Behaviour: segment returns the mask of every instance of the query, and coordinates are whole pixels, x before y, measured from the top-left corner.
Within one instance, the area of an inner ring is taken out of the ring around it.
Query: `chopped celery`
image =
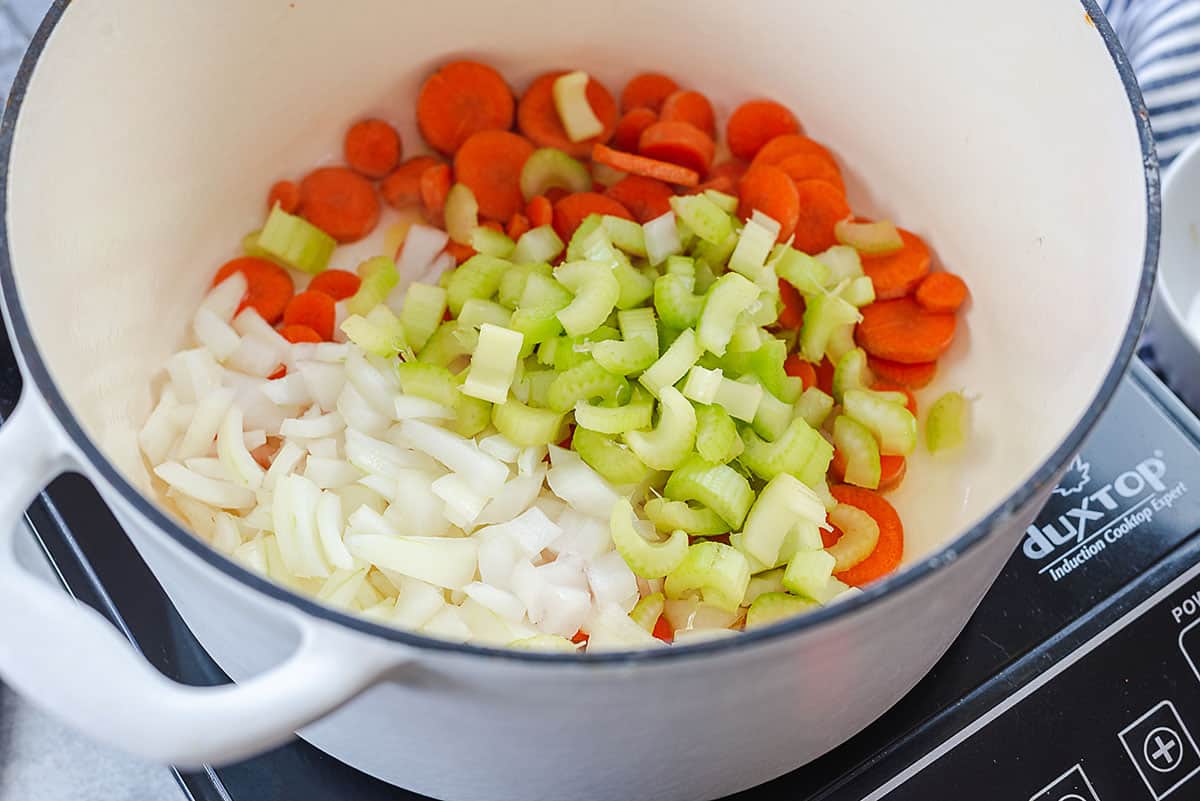
[[[688,252],[697,239],[695,232],[691,230],[687,223],[676,215],[675,219],[676,223],[677,235],[680,241],[681,252]]]
[[[755,600],[750,604],[746,614],[745,625],[747,629],[768,625],[810,611],[819,606],[816,602],[783,592],[768,592],[757,596]]]
[[[711,262],[697,255],[695,261],[695,270],[696,280],[695,291],[698,293],[705,293],[711,286],[716,281],[717,275],[713,270],[711,264],[720,264],[723,262]],[[731,238],[736,239],[736,235],[731,235]]]
[[[694,449],[697,424],[695,410],[691,403],[673,387],[669,386],[662,389],[660,395],[661,412],[658,424],[652,431],[630,431],[623,435],[625,442],[646,465],[657,470],[675,470]]]
[[[449,423],[449,429],[464,437],[474,437],[490,425],[493,405],[489,402],[482,399],[468,396],[460,393],[458,401],[454,407],[454,417]]]
[[[824,424],[826,419],[833,410],[833,398],[816,387],[808,387],[800,397],[795,406],[796,416],[814,428],[819,428]]]
[[[242,242],[242,248],[244,255],[257,258],[261,258],[280,263],[273,255],[261,247],[258,242],[263,229],[259,229],[250,232],[243,237]]]
[[[931,453],[960,447],[966,442],[969,425],[969,404],[961,393],[952,391],[943,395],[934,402],[928,413],[925,426],[926,446]]]
[[[832,393],[834,398],[838,403],[842,402],[845,392],[852,389],[868,389],[873,382],[868,366],[866,353],[860,348],[854,348],[843,355],[836,364],[832,381]]]
[[[527,275],[520,303],[512,315],[510,327],[521,332],[524,336],[525,350],[531,350],[533,346],[554,338],[563,331],[557,316],[558,312],[567,307],[571,301],[571,294],[552,278],[536,272],[532,272]]]
[[[554,270],[554,277],[575,295],[572,301],[556,315],[566,333],[572,336],[582,336],[603,324],[615,307],[620,294],[620,285],[611,267],[599,262],[580,261],[565,263]]]
[[[608,399],[615,398],[627,383],[623,377],[609,372],[591,358],[579,365],[561,372],[549,387],[547,394],[547,406],[557,412],[565,412],[572,409],[578,402],[598,398]]]
[[[715,244],[721,243],[734,230],[729,214],[703,193],[693,195],[676,195],[669,200],[673,211],[700,239]]]
[[[565,246],[551,225],[544,225],[525,232],[518,240],[514,251],[511,257],[512,263],[519,264],[552,262],[562,253]]]
[[[461,357],[470,355],[477,348],[478,332],[473,327],[464,325],[455,319],[444,323],[437,328],[418,356],[419,361],[447,367]]]
[[[575,404],[575,421],[578,426],[598,433],[614,435],[651,427],[653,403],[649,396],[637,396],[628,404],[620,406],[596,406],[581,401]]]
[[[400,320],[409,344],[418,352],[424,347],[443,320],[447,305],[447,291],[441,287],[420,283],[412,283],[407,289],[400,315]]]
[[[830,268],[816,258],[788,246],[783,246],[785,249],[775,264],[775,270],[778,277],[784,279],[803,294],[820,293],[828,281],[831,273]]]
[[[743,451],[744,445],[738,435],[736,426],[729,414],[722,407],[715,405],[701,405],[696,407],[697,421],[696,450],[703,459],[711,463],[726,463],[737,457]]]
[[[695,364],[689,371],[682,392],[685,397],[700,404],[712,404],[722,383],[723,375],[720,369],[707,369]]]
[[[567,245],[565,260],[569,262],[574,261],[593,260],[602,261],[608,264],[615,256],[611,241],[603,227],[603,217],[598,214],[590,214],[579,224]],[[589,252],[596,254],[604,254],[597,258],[593,258],[588,255]]]
[[[665,608],[665,596],[660,591],[641,598],[628,615],[644,629],[649,632],[653,631]]]
[[[690,252],[698,262],[703,262],[708,265],[710,273],[713,266],[725,265],[741,239],[738,232],[733,232],[718,244],[714,244],[700,240]],[[706,279],[698,273],[698,289],[702,291],[707,290]]]
[[[372,354],[388,359],[395,358],[407,345],[402,324],[386,306],[381,305],[376,307],[365,317],[355,314],[343,321],[341,328],[350,341]]]
[[[610,340],[599,343],[592,348],[592,355],[606,370],[623,375],[627,375],[643,371],[653,364],[658,358],[658,332],[653,310],[647,307],[619,311],[617,316],[623,339],[619,341]]]
[[[824,357],[829,340],[836,327],[858,322],[860,318],[858,310],[840,297],[821,293],[817,293],[806,296],[806,306],[800,338],[800,350],[806,360],[818,364]]]
[[[618,217],[607,215],[602,217],[602,225],[614,245],[630,255],[644,258],[647,254],[644,231],[641,225],[633,221]]]
[[[722,378],[721,383],[712,402],[722,407],[733,417],[748,422],[754,420],[764,394],[762,386],[757,383],[749,383]]]
[[[587,98],[587,89],[590,78],[586,72],[575,71],[560,76],[553,82],[552,93],[558,116],[569,139],[573,142],[580,142],[600,135],[604,130],[604,125],[595,114]]]
[[[693,455],[672,473],[663,491],[669,500],[699,502],[720,516],[733,529],[739,529],[754,499],[754,493],[745,477],[728,465],[708,463],[697,455]]]
[[[764,391],[755,414],[752,420],[752,426],[755,432],[768,441],[773,441],[783,434],[794,416],[794,410],[792,405],[778,399],[772,393]]]
[[[477,328],[486,323],[507,328],[511,318],[511,312],[501,305],[493,301],[476,298],[470,298],[465,302],[457,319],[461,324]]]
[[[647,257],[651,266],[656,266],[664,261],[670,256],[683,252],[683,247],[681,243],[674,213],[668,212],[643,224],[644,239]]]
[[[660,578],[669,574],[683,563],[689,550],[687,533],[675,530],[666,541],[653,542],[644,538],[636,528],[634,512],[628,499],[621,498],[614,504],[610,517],[610,528],[613,544],[635,574],[646,579]]]
[[[451,312],[456,318],[460,313],[463,305],[469,298],[489,299],[497,292],[503,274],[513,266],[506,260],[480,254],[476,254],[450,273],[450,278],[447,285],[448,303]]]
[[[764,268],[767,259],[776,242],[778,226],[774,232],[753,218],[745,224],[728,262],[728,268],[753,282],[757,282]]]
[[[555,369],[561,372],[580,365],[591,359],[591,353],[599,343],[612,340],[618,340],[620,336],[619,332],[606,324],[601,326],[584,336],[574,337],[563,336],[556,339],[557,344],[554,350],[554,357],[553,362]]]
[[[357,269],[361,281],[358,291],[347,302],[347,311],[351,314],[365,315],[376,306],[383,302],[399,282],[399,275],[394,262],[388,256],[378,256],[361,263]]]
[[[689,328],[680,333],[658,360],[643,372],[638,381],[657,397],[664,387],[671,386],[678,382],[698,360],[702,352],[694,331]]]
[[[654,294],[654,280],[634,267],[626,259],[619,259],[612,271],[618,282],[619,293],[616,305],[618,309],[625,310],[633,309],[640,306]]]
[[[565,637],[547,634],[537,634],[508,642],[507,647],[517,650],[548,652],[577,653],[580,647]]]
[[[863,253],[879,255],[893,252],[904,248],[904,242],[894,224],[887,220],[865,223],[857,222],[847,219],[835,223],[834,235],[841,244],[850,246]]]
[[[727,273],[719,278],[707,292],[699,323],[696,330],[699,343],[706,350],[719,356],[724,354],[739,315],[758,299],[760,290],[756,285],[738,273]]]
[[[761,382],[766,390],[785,402],[794,403],[803,390],[803,380],[788,375],[785,366],[786,360],[789,353],[787,343],[773,336],[764,336],[762,345],[751,355],[747,367]]]
[[[783,579],[784,586],[792,593],[815,600],[822,598],[832,575],[836,562],[835,558],[824,550],[802,551],[796,554],[788,564]]]
[[[516,374],[523,338],[520,333],[504,327],[485,322],[481,325],[478,339],[465,380],[461,388],[463,394],[498,404],[504,403]]]
[[[515,309],[521,300],[530,274],[536,272],[548,278],[552,277],[552,268],[548,263],[540,262],[529,264],[516,264],[502,276],[497,295],[497,299],[500,304],[510,309]]]
[[[277,203],[272,209],[257,239],[257,247],[284,264],[304,272],[315,275],[325,270],[337,243],[335,239],[303,218],[284,212]]]
[[[685,502],[667,500],[663,498],[653,498],[645,503],[644,512],[647,518],[660,530],[667,531],[682,530],[691,536],[717,536],[729,532],[730,526],[718,515],[710,509],[702,507],[694,507]]]
[[[399,364],[396,368],[402,390],[405,394],[427,399],[451,408],[456,406],[461,395],[456,379],[445,367],[419,362],[406,362]]]
[[[751,321],[746,313],[742,313],[739,317],[727,346],[728,351],[747,353],[754,352],[763,344],[764,336],[770,336]]]
[[[844,533],[834,545],[825,549],[835,560],[834,572],[839,573],[851,569],[869,557],[877,547],[880,535],[879,525],[871,515],[855,506],[840,504],[829,513],[830,521]]]
[[[854,350],[857,346],[854,339],[855,324],[850,323],[833,327],[826,345],[825,354],[832,364],[836,364],[848,353]]]
[[[628,448],[615,440],[612,436],[577,427],[572,438],[572,447],[588,465],[607,480],[617,485],[637,484],[650,477],[652,470],[644,463]]]
[[[584,165],[564,152],[554,148],[541,148],[533,152],[525,162],[520,175],[520,189],[526,202],[552,188],[559,187],[571,193],[590,191],[592,185],[592,177]]]
[[[876,298],[873,283],[870,277],[864,275],[850,279],[839,294],[847,301],[858,308],[874,302]]]
[[[845,457],[846,463],[844,479],[846,483],[872,489],[878,488],[881,476],[881,467],[879,447],[874,435],[865,426],[853,419],[844,415],[839,415],[834,422],[834,446]]]
[[[917,442],[917,426],[915,418],[904,405],[883,400],[873,393],[861,390],[848,390],[843,399],[844,413],[869,429],[880,442],[880,454],[895,454],[906,456],[914,452]]]
[[[676,328],[691,328],[699,322],[705,301],[704,296],[694,294],[695,276],[672,272],[655,279],[653,286],[654,305],[660,317],[669,325]]]
[[[707,189],[702,193],[719,208],[728,214],[736,214],[739,202],[738,198],[714,189]]]
[[[523,378],[522,382],[526,389],[529,398],[523,402],[532,403],[538,406],[545,407],[548,396],[549,387],[558,375],[554,370],[540,370],[542,371],[526,372]]]
[[[741,431],[745,448],[739,459],[744,466],[762,478],[768,481],[783,473],[789,473],[812,488],[823,480],[833,453],[832,447],[820,434],[801,419],[795,417],[780,437],[773,442],[767,443],[751,430]]]
[[[511,257],[517,244],[504,233],[482,226],[478,226],[472,231],[470,244],[473,249],[479,253],[497,258],[506,259]]]
[[[448,192],[444,205],[444,213],[445,229],[451,240],[464,245],[471,245],[473,233],[478,225],[478,204],[471,189],[462,183],[455,183]]]
[[[711,541],[704,541],[689,546],[682,561],[667,575],[663,589],[668,598],[679,599],[698,593],[703,603],[731,612],[737,611],[750,579],[749,566],[745,556],[731,546]]]
[[[565,415],[547,409],[533,408],[510,397],[507,401],[493,406],[491,412],[491,422],[502,435],[514,444],[523,447],[530,447],[555,443],[561,441]]]
[[[743,599],[742,606],[751,606],[756,599],[768,593],[782,593],[786,591],[782,581],[785,570],[784,568],[777,568],[753,574],[748,585],[746,594]]]
[[[746,519],[741,541],[742,548],[759,562],[769,568],[778,563],[786,535],[798,521],[805,521],[817,525],[825,523],[825,509],[820,500],[810,488],[788,473],[781,473],[769,481],[760,493]]]
[[[825,283],[826,287],[836,286],[843,281],[864,275],[859,254],[855,249],[844,245],[836,245],[817,255],[816,259],[826,266],[829,270],[829,274]]]

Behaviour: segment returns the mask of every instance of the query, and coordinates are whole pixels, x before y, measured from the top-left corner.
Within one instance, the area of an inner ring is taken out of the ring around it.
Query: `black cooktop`
[[[1200,526],[1200,496],[1188,483],[1200,479],[1200,424],[1141,362],[1135,363],[1093,435],[961,637],[928,677],[877,722],[832,753],[786,776],[733,797],[743,801],[781,797],[801,801],[929,801],[936,798],[993,801],[1123,801],[1200,798],[1200,603],[1200,539],[1191,536]],[[28,520],[69,591],[110,618],[163,674],[187,683],[207,686],[228,680],[192,637],[159,586],[88,482],[74,475],[59,478],[30,509]],[[297,740],[262,756],[229,767],[176,775],[185,793],[196,801],[390,801],[421,798],[358,773]],[[6,344],[0,354],[0,413],[10,412],[20,381]],[[503,788],[496,798],[521,798],[520,788]]]

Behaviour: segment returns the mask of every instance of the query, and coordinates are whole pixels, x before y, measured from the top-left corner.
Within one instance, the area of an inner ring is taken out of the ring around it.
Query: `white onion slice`
[[[313,401],[307,384],[302,375],[295,373],[290,373],[284,377],[266,382],[261,391],[276,405],[307,405]]]
[[[552,466],[547,475],[547,483],[555,493],[577,511],[602,519],[608,518],[614,505],[620,497],[612,485],[584,463],[575,452],[552,446],[550,452]]]
[[[506,591],[490,585],[479,582],[472,582],[463,588],[466,595],[492,612],[509,621],[519,622],[525,617],[525,607],[516,596]]]
[[[502,462],[482,452],[474,442],[451,432],[417,420],[406,420],[401,424],[403,432],[414,448],[431,456],[452,471],[469,476],[480,494],[490,497],[500,490],[508,477],[508,469]]]
[[[414,396],[402,395],[396,395],[394,402],[394,419],[398,420],[413,419],[452,420],[455,415],[451,408],[427,399]]]
[[[468,530],[473,527],[476,520],[488,501],[488,497],[477,491],[470,479],[459,473],[450,473],[432,482],[431,491],[444,502],[446,519],[456,526],[464,530]]]
[[[304,476],[315,483],[320,489],[325,490],[342,487],[358,481],[362,476],[362,472],[356,467],[341,459],[323,457],[310,454],[306,461]]]
[[[384,513],[384,517],[405,533],[414,536],[441,536],[448,529],[444,501],[432,492],[432,483],[438,477],[422,470],[405,468],[399,471],[399,475],[395,481],[394,502]]]
[[[345,372],[339,364],[332,364],[313,360],[297,362],[292,369],[298,374],[305,384],[309,395],[324,411],[331,411],[336,408],[339,397],[346,383]]]
[[[165,366],[176,395],[180,403],[193,403],[199,398],[207,395],[221,385],[222,369],[208,350],[203,348],[180,351],[168,359]]]
[[[585,571],[592,594],[596,602],[600,604],[614,603],[627,612],[633,608],[639,597],[637,579],[621,555],[614,550],[603,554],[592,561],[586,566]]]
[[[395,624],[415,629],[420,628],[442,609],[446,604],[443,590],[428,583],[414,578],[397,574],[386,573],[399,590],[392,618]]]
[[[229,323],[234,317],[248,289],[248,284],[245,275],[239,271],[231,274],[223,281],[209,291],[201,303],[202,308],[216,315],[221,322]]]
[[[522,453],[522,448],[514,444],[501,434],[495,434],[479,440],[478,447],[484,452],[507,464],[515,464]]]
[[[420,630],[427,635],[454,642],[465,642],[471,638],[471,630],[462,619],[461,615],[457,607],[447,605],[431,618]]]
[[[235,394],[233,390],[224,388],[214,390],[201,398],[197,404],[193,418],[175,452],[176,458],[181,460],[209,453],[222,421],[227,411],[233,403]]]
[[[397,528],[380,513],[368,506],[360,506],[347,517],[347,529],[350,534],[364,534],[394,537],[400,536],[401,531]]]
[[[168,461],[154,468],[155,474],[165,482],[179,492],[198,501],[222,509],[247,509],[255,505],[255,496],[252,491],[228,481],[223,481],[206,477],[194,472],[178,462]]]
[[[403,286],[417,279],[443,250],[450,239],[444,230],[421,224],[414,224],[409,228],[397,259],[397,269]]]
[[[280,434],[285,437],[301,439],[316,439],[334,435],[341,431],[345,428],[345,423],[339,412],[336,411],[310,418],[293,418],[285,419],[280,427]]]
[[[330,564],[339,569],[351,569],[354,565],[354,559],[346,548],[343,541],[343,519],[341,498],[334,493],[326,491],[321,494],[316,510],[317,529],[323,551]]]
[[[174,389],[170,386],[165,386],[162,391],[160,398],[138,434],[138,445],[152,465],[156,465],[165,460],[178,434],[179,428],[171,415],[179,405]]]
[[[352,384],[347,382],[342,389],[336,404],[336,408],[343,416],[349,429],[373,436],[378,436],[388,429],[392,421],[390,417],[377,411],[373,407]]]
[[[544,471],[534,475],[515,477],[509,480],[492,500],[484,508],[476,522],[481,525],[503,523],[511,520],[532,506],[537,499],[542,488],[544,479]]]
[[[484,538],[503,537],[511,540],[517,544],[525,558],[531,559],[537,556],[552,542],[562,534],[562,530],[539,509],[531,508],[508,522],[489,526],[479,531],[479,537]]]
[[[245,445],[242,411],[235,405],[231,405],[226,412],[217,435],[217,450],[219,458],[229,474],[239,483],[251,489],[257,489],[262,483],[266,473],[253,457]]]
[[[241,339],[237,333],[228,323],[215,313],[207,308],[201,307],[196,313],[193,319],[193,332],[198,342],[210,351],[217,361],[224,361],[237,351],[241,343]]]
[[[354,534],[346,538],[346,544],[351,553],[366,562],[449,589],[460,590],[473,580],[476,571],[478,543],[472,538],[445,538],[393,537],[371,534]]]

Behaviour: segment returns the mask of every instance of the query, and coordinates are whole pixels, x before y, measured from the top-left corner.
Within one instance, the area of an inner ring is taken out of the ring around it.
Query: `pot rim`
[[[980,543],[1046,489],[1080,446],[1107,406],[1126,371],[1145,320],[1155,278],[1161,221],[1161,204],[1158,165],[1149,116],[1131,66],[1115,34],[1095,0],[1079,0],[1086,17],[1105,44],[1126,92],[1140,139],[1146,190],[1146,239],[1137,298],[1116,357],[1091,403],[1067,436],[1023,484],[974,525],[934,553],[879,582],[875,582],[854,597],[821,609],[732,637],[661,649],[581,655],[536,652],[449,642],[373,622],[365,618],[338,611],[289,590],[223,556],[179,524],[129,483],[85,433],[55,384],[37,348],[19,298],[9,250],[8,225],[8,176],[14,135],[25,95],[41,54],[72,0],[55,0],[32,39],[13,84],[0,128],[0,282],[14,345],[25,364],[24,380],[34,382],[59,424],[92,467],[127,503],[152,525],[213,568],[267,596],[327,622],[349,627],[362,633],[419,649],[512,662],[585,667],[617,663],[654,663],[698,657],[769,643],[860,612],[871,603],[927,580]]]

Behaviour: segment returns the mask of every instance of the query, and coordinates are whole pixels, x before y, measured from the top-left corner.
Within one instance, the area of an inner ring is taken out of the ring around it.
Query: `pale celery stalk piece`
[[[658,359],[658,332],[653,310],[647,307],[617,311],[617,318],[623,339],[598,342],[592,349],[592,355],[605,369],[618,374],[627,375],[645,370]]]
[[[660,216],[643,224],[643,230],[646,253],[650,265],[656,267],[669,257],[683,252],[683,246],[679,234],[675,216],[673,212],[667,212]]]
[[[683,530],[691,536],[716,536],[730,532],[730,526],[718,515],[710,509],[702,507],[694,507],[683,501],[673,501],[662,498],[652,498],[645,503],[643,511],[647,518],[661,531]]]
[[[679,599],[698,594],[702,602],[729,612],[737,611],[750,580],[749,565],[744,555],[729,545],[711,541],[703,541],[690,546],[684,558],[666,577],[664,592],[668,598]]]
[[[881,476],[881,464],[878,444],[873,433],[860,423],[844,415],[839,415],[834,422],[834,443],[836,448],[847,459],[844,479],[846,483],[870,489],[878,488]]]
[[[355,314],[346,318],[340,327],[350,341],[364,350],[385,359],[395,358],[407,345],[402,324],[386,306],[379,305],[365,317]]]
[[[755,414],[751,422],[754,429],[758,434],[769,441],[773,441],[783,434],[795,414],[793,406],[780,400],[764,389]]]
[[[754,283],[738,273],[727,273],[719,278],[707,292],[704,305],[696,332],[699,344],[706,350],[718,356],[724,355],[739,315],[759,299],[760,290]]]
[[[784,279],[804,295],[821,292],[826,285],[831,274],[831,269],[818,259],[786,245],[780,245],[781,251],[774,264],[775,271],[778,277]]]
[[[572,301],[555,315],[569,336],[582,336],[599,327],[614,310],[620,295],[620,286],[611,266],[599,262],[579,261],[563,264],[554,270],[554,278],[574,294]]]
[[[557,412],[565,412],[573,408],[579,401],[599,397],[606,400],[613,401],[627,391],[628,382],[621,376],[610,373],[592,359],[588,359],[582,363],[559,373],[547,388],[546,406]]]
[[[664,498],[676,501],[695,501],[710,509],[718,515],[734,530],[740,529],[754,500],[755,494],[748,481],[741,473],[727,465],[708,463],[698,455],[693,455],[671,474],[663,491]]]
[[[508,327],[511,317],[511,313],[508,309],[493,301],[476,298],[469,298],[464,304],[457,319],[462,325],[480,328],[485,322],[495,326]]]
[[[337,244],[335,239],[303,218],[285,213],[276,202],[256,240],[257,247],[285,265],[313,275],[324,271]]]
[[[750,606],[759,597],[768,593],[782,593],[786,591],[782,581],[785,568],[777,568],[765,571],[761,571],[752,575],[742,602],[742,606]]]
[[[682,392],[686,398],[700,404],[710,404],[714,403],[717,393],[721,386],[723,375],[720,368],[710,370],[694,364],[689,371]]]
[[[860,390],[848,390],[844,397],[844,413],[869,429],[879,442],[881,454],[908,456],[915,450],[917,442],[917,424],[915,418],[903,404],[890,402],[879,397],[876,393]]]
[[[478,225],[472,232],[469,244],[476,251],[499,259],[510,259],[515,249],[516,243],[504,233]]]
[[[592,177],[584,165],[564,152],[555,148],[541,148],[533,152],[525,162],[520,175],[520,189],[526,202],[552,188],[561,188],[570,193],[590,191],[592,184]],[[583,84],[586,86],[586,75]]]
[[[768,482],[757,498],[746,519],[742,542],[745,551],[761,563],[769,567],[777,565],[785,538],[797,520],[806,520],[819,526],[825,523],[826,514],[824,506],[815,493],[795,477],[787,473],[780,473]]]
[[[835,365],[848,353],[857,347],[854,337],[855,324],[851,323],[837,326],[831,332],[826,346],[825,355]]]
[[[455,183],[448,192],[444,205],[445,230],[452,241],[465,245],[471,245],[473,233],[478,225],[478,204],[470,188],[460,183]]]
[[[560,441],[565,415],[546,409],[529,406],[513,398],[509,398],[505,402],[494,405],[491,409],[491,422],[504,437],[514,444],[524,448],[550,444]]]
[[[873,283],[870,277],[864,275],[849,279],[840,293],[844,300],[859,308],[874,303],[876,297]]]
[[[635,222],[622,218],[608,215],[602,217],[602,225],[614,245],[626,253],[643,258],[647,256],[645,234],[642,226]],[[590,185],[591,179],[589,175],[588,180]]]
[[[645,370],[639,378],[640,383],[657,398],[661,391],[664,387],[672,386],[680,380],[699,359],[703,352],[692,329],[685,329],[655,363]]]
[[[647,580],[666,576],[681,565],[689,551],[687,534],[682,531],[674,531],[666,541],[652,542],[644,538],[636,529],[633,509],[627,498],[621,498],[614,504],[610,518],[610,531],[614,546],[635,574]]]
[[[834,449],[823,437],[800,418],[794,418],[782,436],[773,442],[765,442],[751,429],[743,429],[742,434],[745,449],[739,458],[742,466],[768,481],[785,472],[791,474],[807,485],[814,488],[823,481]]]
[[[400,363],[396,369],[401,388],[406,395],[411,395],[433,401],[444,406],[453,408],[457,406],[461,395],[456,377],[443,366],[416,361]]]
[[[958,448],[965,444],[968,437],[969,423],[969,405],[962,393],[952,391],[943,395],[934,402],[930,408],[926,420],[925,428],[926,446],[931,453]]]
[[[650,428],[652,420],[653,402],[647,397],[636,399],[623,406],[599,406],[580,401],[574,406],[575,422],[579,427],[599,433],[613,435]]]
[[[854,567],[869,557],[877,547],[880,536],[879,525],[870,514],[856,507],[846,504],[839,504],[829,514],[830,521],[844,533],[834,545],[829,546],[826,550],[835,560],[834,573],[841,573]]]
[[[835,403],[832,397],[817,387],[808,387],[801,395],[794,405],[795,415],[802,419],[813,428],[820,428],[831,413]]]
[[[704,296],[695,294],[695,276],[672,270],[668,267],[668,273],[657,278],[653,286],[654,305],[661,319],[667,324],[676,328],[692,328],[699,322],[705,300]],[[678,257],[669,257],[668,266],[672,259]]]
[[[655,470],[675,470],[694,450],[697,425],[695,408],[673,385],[661,389],[660,400],[661,413],[658,425],[651,431],[630,431],[623,435],[624,441],[643,463]]]
[[[655,592],[640,599],[628,615],[637,623],[648,632],[652,633],[665,608],[665,595],[661,592]]]
[[[727,346],[727,351],[735,353],[752,353],[760,348],[767,333],[763,332],[747,312],[743,312],[739,317]]]
[[[845,353],[836,363],[832,383],[832,393],[834,398],[838,403],[842,402],[845,392],[852,389],[868,389],[873,383],[873,377],[868,367],[867,355],[862,349],[857,347]]]
[[[575,71],[561,76],[555,80],[552,89],[553,98],[557,112],[569,139],[573,142],[580,142],[600,135],[604,130],[604,126],[591,107],[586,94],[587,87],[590,79],[588,73],[581,71]]]
[[[413,283],[408,286],[399,317],[409,344],[418,352],[424,347],[443,320],[447,305],[447,294],[445,289],[439,286],[420,283]]]
[[[836,223],[834,229],[835,236],[839,243],[853,247],[860,252],[875,255],[881,255],[898,251],[904,247],[904,243],[895,225],[890,220],[881,220],[869,223],[855,222],[848,219]]]
[[[737,244],[728,260],[728,268],[753,282],[758,281],[776,241],[779,225],[775,225],[774,230],[765,226],[754,217],[744,225]]]
[[[565,246],[551,225],[544,225],[525,232],[518,240],[510,260],[515,264],[525,264],[546,263],[553,262],[563,251]]]
[[[744,626],[748,629],[767,625],[811,611],[819,606],[817,602],[783,592],[767,592],[757,596],[747,611]]]
[[[386,256],[377,256],[360,264],[357,271],[361,279],[360,287],[354,296],[348,299],[346,309],[351,314],[365,315],[384,301],[399,282],[399,274],[393,260]]]
[[[791,592],[797,595],[814,600],[822,598],[831,579],[836,563],[835,557],[824,550],[798,552],[787,565],[783,579],[784,586]]]
[[[580,427],[574,429],[573,448],[586,464],[614,485],[633,485],[640,484],[650,478],[653,472],[633,451],[610,435],[603,434]]]
[[[828,276],[825,282],[825,287],[835,287],[844,281],[864,275],[859,252],[853,248],[845,245],[836,245],[814,257],[828,268]]]
[[[724,408],[718,405],[699,405],[696,410],[697,414],[697,423],[696,450],[701,457],[711,463],[727,463],[738,456],[745,446],[738,434],[736,424]]]
[[[752,422],[757,415],[759,406],[764,396],[764,388],[759,384],[736,381],[723,377],[712,402],[722,407],[733,417],[746,422]]]
[[[724,193],[714,189],[707,189],[702,193],[719,208],[728,214],[736,214],[739,202],[737,197]]]
[[[678,219],[682,220],[700,239],[713,244],[720,244],[733,230],[729,214],[715,203],[711,198],[702,193],[693,195],[675,195],[670,200],[670,204]]]
[[[507,647],[517,650],[544,652],[577,653],[581,647],[566,638],[557,635],[543,634],[537,634],[509,642]]]
[[[838,327],[860,322],[861,316],[857,309],[840,297],[830,294],[816,293],[806,296],[806,308],[800,338],[800,350],[805,359],[814,363],[819,363],[825,355],[830,338]]]
[[[461,388],[462,394],[496,404],[504,404],[515,376],[523,340],[520,333],[507,328],[484,322],[480,328],[478,344],[473,354],[466,378]]]
[[[513,268],[509,261],[481,254],[476,254],[450,273],[446,283],[449,309],[456,318],[460,314],[463,304],[470,298],[488,299],[495,295],[505,272]]]

